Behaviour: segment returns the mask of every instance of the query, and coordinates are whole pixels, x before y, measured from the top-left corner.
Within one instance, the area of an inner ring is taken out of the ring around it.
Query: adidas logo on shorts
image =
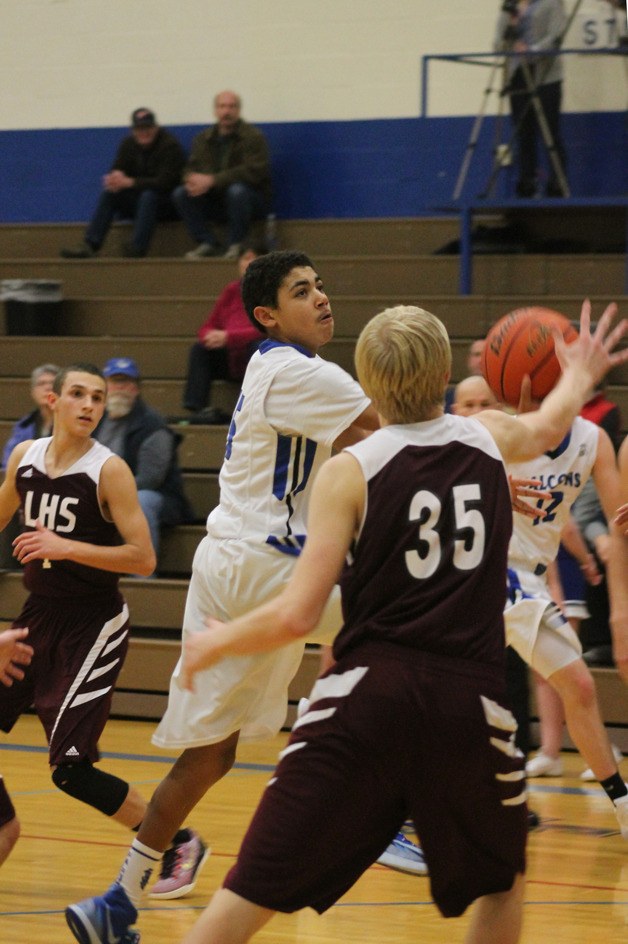
[[[79,753],[75,747],[74,746],[72,747],[66,751],[66,757],[80,757]]]

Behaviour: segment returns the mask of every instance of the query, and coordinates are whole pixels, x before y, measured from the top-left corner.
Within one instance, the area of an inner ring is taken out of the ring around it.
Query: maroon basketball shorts
[[[299,719],[246,834],[237,862],[226,878],[224,886],[253,903],[272,910],[291,912],[309,906],[322,913],[340,898],[385,849],[407,818],[413,819],[427,860],[433,899],[444,916],[459,916],[476,897],[509,890],[517,873],[524,873],[527,823],[523,758],[513,743],[516,724],[504,701],[504,672],[460,660],[422,654],[396,645],[366,644],[343,657],[314,687],[308,712]]]
[[[45,730],[48,743],[50,765],[86,760],[98,761],[98,741],[109,714],[114,686],[128,648],[128,609],[121,595],[115,592],[93,596],[56,599],[31,595],[13,626],[29,626],[28,642],[35,649],[31,665],[25,668],[25,678],[8,688],[0,685],[0,729],[8,733],[23,712],[33,706]]]

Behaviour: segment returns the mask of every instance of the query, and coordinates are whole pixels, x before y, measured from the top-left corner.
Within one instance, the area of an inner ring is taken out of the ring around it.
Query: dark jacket
[[[160,128],[152,145],[148,148],[140,147],[130,134],[120,144],[111,170],[119,170],[135,180],[135,190],[151,189],[168,195],[180,182],[186,158],[184,150],[178,139],[164,128]]]
[[[216,125],[204,130],[194,138],[190,156],[185,169],[186,173],[193,172],[216,175],[216,188],[221,190],[236,182],[243,182],[259,191],[270,201],[271,195],[271,178],[269,150],[264,134],[256,127],[240,119],[237,123],[224,151],[220,145],[220,136]]]
[[[158,491],[166,497],[161,521],[166,524],[174,524],[188,522],[193,520],[192,510],[184,493],[182,477],[177,458],[177,449],[181,437],[170,430],[162,416],[138,397],[126,421],[126,433],[121,457],[126,461],[135,477],[137,477],[139,451],[142,444],[153,433],[163,430],[167,432],[172,439],[171,460],[164,480]],[[98,439],[99,427],[94,431],[94,438]]]

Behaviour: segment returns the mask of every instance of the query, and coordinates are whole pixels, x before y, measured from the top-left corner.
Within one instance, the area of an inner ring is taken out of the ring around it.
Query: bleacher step
[[[213,297],[234,277],[233,264],[219,259],[192,261],[176,259],[101,259],[72,261],[45,259],[0,259],[0,279],[43,279],[63,282],[63,293],[68,297],[91,294],[113,296],[126,295],[137,297],[156,294]],[[625,260],[623,254],[600,254],[542,255],[478,255],[474,262],[474,294],[518,294],[525,298],[558,294],[599,294],[601,285],[614,298],[625,292]],[[391,303],[409,303],[424,295],[449,294],[458,287],[460,279],[458,255],[370,255],[320,256],[317,263],[330,292],[339,295],[389,295]]]
[[[365,254],[382,253],[431,253],[458,236],[459,222],[453,217],[428,217],[377,219],[347,219],[277,220],[277,240],[281,248],[299,249],[313,256],[315,262],[319,255],[344,254],[349,246],[352,252]],[[85,227],[81,223],[27,224],[0,224],[0,258],[19,256],[25,258],[58,257],[61,247],[78,245],[82,241]],[[180,257],[194,245],[182,222],[162,223],[156,228],[149,252],[149,258]],[[130,223],[115,223],[100,253],[101,258],[119,256],[129,236]]]

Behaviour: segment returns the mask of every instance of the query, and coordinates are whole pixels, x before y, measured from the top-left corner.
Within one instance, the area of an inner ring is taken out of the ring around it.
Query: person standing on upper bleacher
[[[539,163],[541,141],[545,144],[550,166],[544,189],[547,197],[569,196],[565,177],[566,155],[560,124],[563,82],[563,59],[556,53],[560,48],[567,25],[567,17],[563,0],[507,0],[502,5],[498,18],[494,41],[495,50],[518,55],[507,55],[505,64],[506,84],[501,93],[509,96],[515,144],[515,158],[517,173],[516,193],[518,197],[529,198],[540,196]]]

